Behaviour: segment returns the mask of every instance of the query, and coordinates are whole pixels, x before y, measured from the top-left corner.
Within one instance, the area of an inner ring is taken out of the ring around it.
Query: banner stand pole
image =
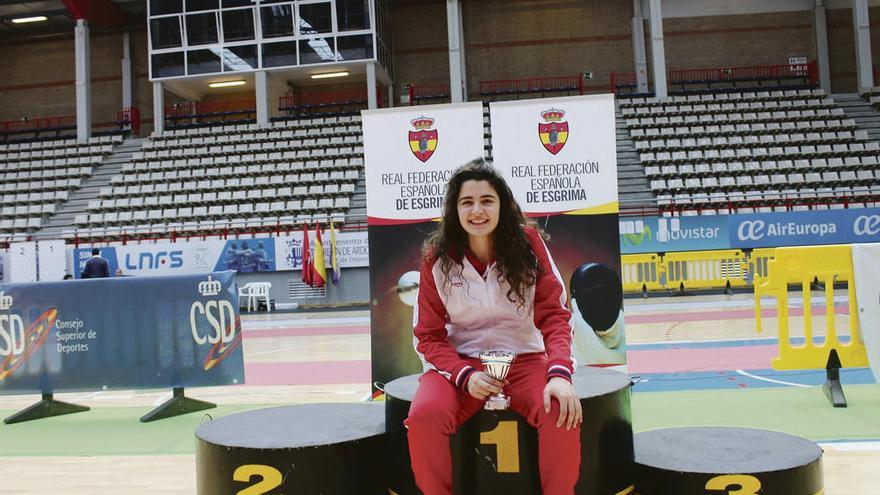
[[[216,404],[191,398],[184,396],[184,387],[175,387],[173,390],[173,397],[140,418],[140,422],[149,422],[207,409],[215,408]]]
[[[826,380],[822,387],[822,389],[826,397],[835,408],[842,407],[847,407],[847,403],[839,377],[839,373],[841,366],[841,362],[836,349],[832,349],[826,366]]]
[[[40,401],[4,419],[4,424],[12,424],[44,418],[80,412],[89,411],[90,407],[60,401],[54,400],[52,393],[43,393]]]

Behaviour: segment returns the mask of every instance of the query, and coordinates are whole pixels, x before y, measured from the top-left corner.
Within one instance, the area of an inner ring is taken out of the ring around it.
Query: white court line
[[[833,441],[829,442],[819,442],[820,447],[831,447],[839,451],[880,451],[880,441]]]
[[[337,343],[341,343],[352,340],[355,337],[350,337],[348,338],[331,341],[316,342],[294,346],[253,353],[247,354],[243,357],[246,359],[258,356],[287,351],[300,349],[314,346],[325,345],[329,345]]]
[[[371,322],[368,315],[363,317],[329,318],[311,318],[267,321],[251,320],[243,320],[242,325],[243,329],[258,328],[290,328],[320,326],[339,325],[348,324],[367,325]]]
[[[171,392],[166,392],[161,395],[154,401],[153,406],[154,408],[157,407],[161,405],[165,402],[173,397],[173,393]]]
[[[754,309],[754,298],[744,300],[716,301],[699,301],[683,303],[674,302],[643,304],[627,304],[624,299],[625,314],[639,314],[644,312],[669,311],[683,310],[699,308],[730,309]],[[803,297],[791,297],[788,299],[789,307],[799,307],[803,306]],[[776,307],[776,300],[768,297],[761,300],[762,308],[772,308]],[[825,296],[815,296],[810,298],[814,306],[824,306],[825,300]],[[844,295],[838,295],[834,297],[834,303],[839,303],[848,302],[848,296]]]
[[[77,403],[87,399],[94,398],[98,396],[104,392],[103,390],[99,390],[70,400],[71,403]]]
[[[784,385],[791,386],[806,388],[812,387],[812,385],[801,384],[797,383],[789,382],[767,378],[752,374],[740,369],[735,370],[738,374],[762,381]]]

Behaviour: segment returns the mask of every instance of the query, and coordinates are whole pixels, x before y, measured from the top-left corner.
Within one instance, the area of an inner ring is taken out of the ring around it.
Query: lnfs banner
[[[110,388],[145,388],[223,385],[243,383],[244,375],[239,314],[234,272],[226,271],[206,275],[118,278],[0,285],[0,393],[45,392]]]
[[[401,376],[421,372],[423,367],[413,348],[412,324],[414,304],[419,281],[420,249],[427,235],[435,229],[434,219],[441,217],[446,183],[453,169],[484,155],[483,112],[480,102],[455,105],[436,105],[364,111],[363,120],[370,266],[372,365],[373,381],[380,384]]]
[[[494,165],[502,172],[525,213],[537,221],[550,237],[548,247],[568,291],[574,335],[573,352],[579,364],[625,364],[625,346],[620,277],[620,255],[614,103],[612,95],[592,95],[550,99],[539,99],[491,103],[490,110]]]

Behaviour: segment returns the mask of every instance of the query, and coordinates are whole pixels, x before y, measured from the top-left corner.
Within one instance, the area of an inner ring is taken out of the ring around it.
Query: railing
[[[352,90],[350,91],[314,93],[306,93],[298,95],[289,95],[280,97],[279,110],[292,110],[315,107],[340,106],[362,104],[367,103],[367,94],[366,90]]]
[[[30,119],[28,118],[0,122],[0,133],[9,134],[34,132],[58,130],[76,129],[76,115],[68,115],[66,116],[44,117]]]
[[[408,97],[409,105],[416,105],[419,101],[428,100],[445,100],[451,98],[450,85],[448,84],[434,84],[430,85],[407,85],[406,92]]]
[[[582,75],[570,76],[543,77],[520,79],[494,80],[480,81],[480,93],[483,96],[504,95],[515,95],[533,93],[560,92],[577,92],[584,95],[584,81]]]
[[[255,113],[256,109],[256,101],[252,99],[248,100],[227,100],[203,102],[184,102],[165,107],[164,112],[165,118],[173,120],[214,116],[220,116],[236,114],[248,114]]]
[[[118,112],[116,116],[116,124],[123,128],[129,127],[134,135],[138,135],[140,133],[141,119],[139,108],[132,105],[132,107],[127,107]]]
[[[857,194],[837,193],[832,197],[821,197],[817,196],[804,198],[797,194],[778,193],[778,197],[770,199],[760,194],[746,195],[738,195],[736,199],[732,199],[719,203],[712,203],[708,201],[694,202],[677,202],[671,199],[668,204],[657,205],[657,211],[661,214],[680,215],[684,212],[695,212],[699,214],[712,211],[725,210],[731,214],[735,214],[740,210],[764,207],[785,208],[786,212],[798,207],[806,207],[810,209],[816,209],[816,207],[841,207],[845,209],[854,204],[859,205],[866,203],[880,202],[880,195],[872,194]],[[620,215],[624,215],[623,210]]]
[[[817,65],[815,61],[804,64],[788,64],[753,66],[691,69],[677,70],[670,70],[668,75],[669,85],[725,83],[725,82],[774,81],[781,82],[782,80],[801,79],[815,85],[818,81],[818,74]]]
[[[133,242],[144,243],[164,241],[176,242],[180,241],[217,239],[226,240],[230,236],[251,235],[286,236],[301,231],[304,224],[311,228],[316,222],[307,222],[303,223],[281,223],[271,226],[262,225],[258,226],[249,226],[215,225],[201,230],[171,231],[160,232],[133,228],[127,230],[123,227],[119,234],[102,236],[87,236],[81,237],[78,232],[66,242],[78,248],[82,244],[103,244],[119,242],[123,245]],[[347,221],[343,223],[336,223],[336,231],[355,232],[368,230],[366,222],[360,221]],[[37,240],[39,236],[30,235],[27,240]],[[318,222],[323,225],[329,225],[329,221]]]
[[[803,80],[807,85],[814,86],[818,84],[818,67],[816,61],[811,61],[805,64],[788,64],[689,69],[672,70],[668,71],[667,78],[669,86],[679,85],[683,91],[686,85],[693,84],[705,84],[705,85],[730,83],[735,87],[737,82],[750,82],[775,81],[781,85],[782,81],[795,80]],[[612,72],[610,81],[612,90],[617,95],[621,89],[636,88],[635,72]]]
[[[636,76],[634,72],[611,72],[610,79],[610,83],[611,89],[614,94],[620,94],[620,90],[624,88],[635,89],[637,85],[636,82]]]

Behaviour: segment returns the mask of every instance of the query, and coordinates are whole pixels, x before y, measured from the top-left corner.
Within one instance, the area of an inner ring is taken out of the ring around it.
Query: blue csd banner
[[[859,243],[880,242],[880,208],[857,208],[836,210],[818,210],[798,212],[786,212],[762,214],[730,215],[729,220],[730,246],[734,248],[748,248]]]
[[[729,248],[728,224],[726,216],[690,216],[688,217],[660,218],[656,217],[632,218],[621,219],[619,223],[620,229],[620,245],[622,254],[652,253],[725,249]]]
[[[28,284],[0,284],[0,394],[41,391],[45,393],[108,388],[163,388],[239,384],[244,381],[241,327],[234,272],[226,271],[202,275],[110,278]]]

